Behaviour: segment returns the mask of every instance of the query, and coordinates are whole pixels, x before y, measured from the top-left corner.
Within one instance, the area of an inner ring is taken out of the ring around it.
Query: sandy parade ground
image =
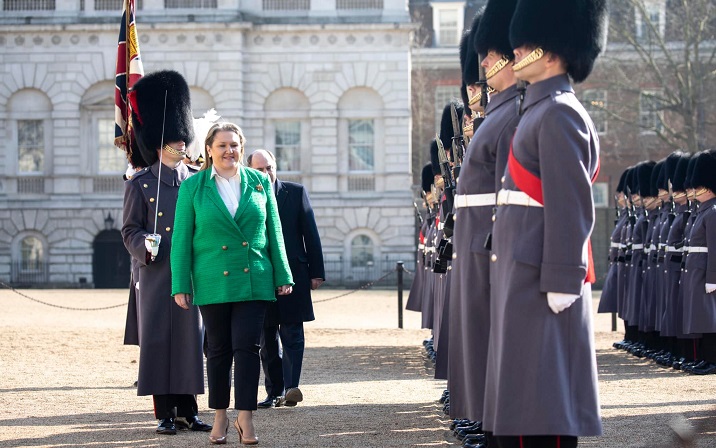
[[[137,347],[122,345],[128,290],[21,290],[28,295],[51,304],[81,308],[119,307],[95,311],[58,309],[32,301],[4,288],[0,292],[0,409],[0,447],[208,447],[207,433],[180,432],[177,436],[156,436],[151,397],[136,397]],[[255,413],[255,424],[261,447],[338,447],[459,446],[447,428],[447,419],[437,401],[446,383],[432,379],[432,365],[426,358],[422,343],[430,331],[420,329],[419,314],[406,311],[403,330],[398,329],[396,291],[363,291],[327,301],[347,291],[320,290],[314,297],[317,320],[306,325],[307,347],[301,384],[305,399],[298,407],[260,410]],[[607,448],[636,447],[716,447],[716,376],[698,377],[663,368],[610,347],[622,334],[610,332],[611,316],[596,316],[596,332],[604,437],[582,439],[579,446]],[[200,417],[210,423],[214,417],[208,408],[206,394],[199,397]],[[238,446],[238,437],[233,428],[229,435],[229,445]],[[261,386],[258,399],[265,396]]]

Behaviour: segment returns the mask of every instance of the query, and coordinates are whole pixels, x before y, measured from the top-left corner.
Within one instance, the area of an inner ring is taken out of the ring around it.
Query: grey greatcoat
[[[425,235],[427,232],[430,219],[428,215],[422,224],[419,235],[419,241],[417,249],[416,266],[413,280],[406,304],[406,310],[421,312],[424,285],[425,281],[424,280],[426,273],[425,268]]]
[[[640,291],[641,312],[639,319],[639,327],[640,331],[649,332],[654,331],[654,324],[653,320],[655,303],[656,299],[654,287],[656,282],[655,272],[656,262],[656,250],[655,235],[657,240],[660,231],[661,213],[661,209],[655,209],[649,213],[648,228],[644,245],[644,259],[642,273],[643,278],[641,292]]]
[[[426,251],[424,272],[425,276],[423,280],[423,294],[421,302],[421,328],[433,329],[434,285],[437,274],[433,272],[434,263],[436,258],[435,235],[437,231],[436,221],[433,216],[430,220],[425,240]]]
[[[619,256],[623,229],[627,222],[628,216],[626,209],[620,209],[618,218],[610,239],[609,260],[609,266],[602,290],[600,301],[598,308],[598,313],[613,313],[617,312],[618,298],[618,282]]]
[[[645,256],[643,249],[647,230],[648,217],[642,210],[633,227],[631,235],[631,260],[629,264],[625,302],[625,309],[623,318],[629,326],[637,326],[639,323],[639,317],[641,314],[641,294]]]
[[[453,418],[466,418],[478,421],[482,420],[485,373],[490,322],[489,250],[485,246],[485,242],[492,229],[493,205],[460,208],[456,211],[455,228],[453,237],[454,255],[450,294],[450,313],[449,330],[450,334],[448,384],[450,391],[450,413]],[[457,194],[464,195],[496,193],[505,170],[511,140],[519,121],[519,92],[515,85],[498,94],[492,95],[486,109],[486,118],[477,130],[469,145],[463,164],[457,188]]]
[[[667,246],[664,265],[665,265],[666,285],[664,289],[665,297],[664,312],[662,316],[661,336],[670,337],[682,337],[683,291],[680,285],[681,273],[681,265],[683,258],[684,234],[686,223],[690,214],[687,211],[688,206],[684,204],[677,206],[676,215],[670,228],[666,242]]]
[[[627,220],[622,229],[619,255],[617,261],[617,312],[618,316],[626,321],[626,314],[628,287],[631,270],[631,261],[633,252],[631,246],[632,246],[633,220],[637,218],[628,214]]]
[[[671,215],[671,207],[667,205],[662,208],[661,221],[659,227],[659,233],[658,237],[655,273],[656,280],[654,292],[655,298],[655,304],[653,316],[654,322],[654,330],[660,332],[662,329],[662,321],[665,310],[666,296],[666,272],[665,264],[666,244],[670,227],[675,215]]]
[[[591,285],[586,283],[588,242],[595,221],[591,185],[591,180],[598,168],[599,146],[596,130],[586,111],[577,99],[566,75],[560,75],[530,85],[526,92],[523,107],[524,112],[513,140],[513,155],[526,170],[541,179],[544,207],[513,205],[498,205],[493,232],[491,279],[491,315],[483,421],[483,428],[499,436],[539,435],[597,436],[602,430],[598,398],[596,359],[593,339]],[[547,292],[571,294],[579,297],[569,308],[556,315],[548,307]],[[519,191],[509,167],[502,189]]]
[[[701,203],[689,235],[687,241],[689,248],[697,247],[701,248],[706,247],[708,252],[688,252],[686,256],[685,267],[682,277],[682,284],[684,288],[684,313],[683,320],[685,333],[716,333],[716,292],[706,293],[705,287],[706,283],[716,284],[716,198]]]
[[[203,325],[198,308],[193,306],[185,310],[176,305],[171,295],[171,277],[170,258],[171,240],[174,224],[176,200],[181,182],[188,177],[189,171],[183,163],[174,171],[158,162],[150,168],[140,171],[125,183],[124,210],[122,233],[125,246],[139,266],[137,305],[140,350],[138,388],[137,395],[204,394],[203,352]],[[147,256],[145,245],[145,235],[153,233],[157,202],[158,210],[156,230],[162,237],[157,258],[152,262]],[[157,200],[158,171],[161,166],[161,186]]]

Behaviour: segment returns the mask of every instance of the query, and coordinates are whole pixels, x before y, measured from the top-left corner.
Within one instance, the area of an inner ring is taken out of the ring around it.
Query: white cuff
[[[716,284],[712,283],[706,283],[705,286],[706,293],[710,294],[716,291]]]
[[[556,293],[548,292],[547,294],[548,304],[553,313],[557,314],[563,311],[571,306],[580,296],[571,294],[561,293]]]

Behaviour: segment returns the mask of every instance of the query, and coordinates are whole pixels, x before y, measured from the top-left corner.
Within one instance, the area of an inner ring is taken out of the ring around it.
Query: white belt
[[[426,247],[425,250],[426,253],[432,253],[436,251],[435,247],[429,246],[430,247]]]
[[[455,196],[454,200],[454,204],[455,208],[475,207],[488,206],[494,206],[496,203],[496,193],[488,193],[486,194],[471,194],[467,195],[459,194]]]
[[[444,222],[440,222],[439,224],[438,222],[438,230],[442,230],[444,227]]]
[[[632,246],[632,250],[642,250],[644,248],[644,244],[633,244]]]
[[[418,250],[423,250],[425,249],[425,245],[421,243],[422,244],[418,244]]]
[[[647,253],[649,253],[656,250],[656,246],[652,244],[652,245],[649,246],[644,248],[644,252]]]
[[[684,248],[685,251],[689,253],[708,253],[708,248],[706,247],[693,247],[692,246]]]
[[[683,247],[679,248],[677,248],[674,246],[666,246],[666,247],[667,252],[674,253],[680,253],[684,251],[684,249]]]
[[[616,242],[611,242],[610,244],[610,248],[618,248],[616,249],[622,248],[622,245],[620,243]]]
[[[543,207],[543,205],[531,198],[525,193],[520,191],[508,190],[503,190],[498,191],[497,200],[497,205],[517,205],[529,207]]]
[[[658,249],[660,250],[666,248],[667,246],[667,244],[663,243],[659,243],[658,245]]]

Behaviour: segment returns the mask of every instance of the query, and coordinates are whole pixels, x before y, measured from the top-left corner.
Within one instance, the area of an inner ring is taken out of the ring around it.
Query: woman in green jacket
[[[209,407],[217,410],[210,439],[211,444],[225,444],[229,421],[226,411],[230,400],[232,357],[234,362],[235,408],[239,410],[235,425],[242,444],[257,444],[251,413],[255,410],[260,368],[259,343],[267,304],[275,299],[276,291],[280,295],[290,294],[293,282],[285,251],[280,220],[274,194],[267,176],[255,170],[242,166],[245,139],[240,128],[232,123],[216,123],[209,131],[205,140],[207,158],[202,170],[182,183],[177,202],[171,257],[172,279],[172,293],[179,307],[188,309],[192,303],[199,306],[205,326],[208,345],[207,356],[207,377],[209,389]]]

